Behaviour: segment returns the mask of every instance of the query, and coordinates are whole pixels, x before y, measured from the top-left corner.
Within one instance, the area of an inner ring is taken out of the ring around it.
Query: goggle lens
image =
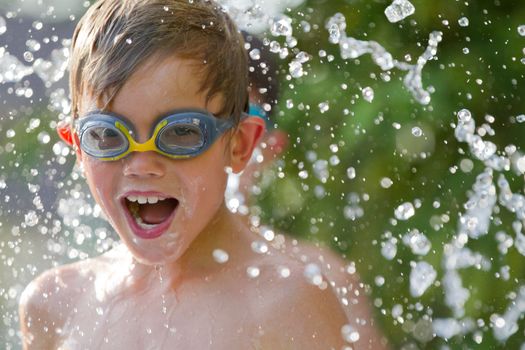
[[[113,126],[108,125],[106,126],[101,126],[93,125],[87,127],[83,134],[81,139],[82,147],[87,153],[97,157],[103,157],[125,151],[128,147],[128,141],[124,134]]]
[[[179,151],[186,153],[200,150],[204,145],[205,138],[203,132],[199,126],[193,124],[181,123],[173,123],[166,126],[160,131],[157,139],[159,147],[164,151],[170,153],[175,153]]]

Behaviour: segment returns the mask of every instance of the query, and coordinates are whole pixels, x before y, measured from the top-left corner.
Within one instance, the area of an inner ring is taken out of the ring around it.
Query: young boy
[[[230,19],[210,0],[100,0],[89,9],[78,25],[72,40],[71,63],[72,125],[60,125],[59,132],[75,149],[93,196],[124,243],[100,257],[53,269],[42,274],[27,287],[20,300],[20,315],[24,349],[340,349],[346,344],[341,333],[347,319],[333,291],[317,279],[311,284],[304,276],[305,264],[286,253],[277,237],[268,245],[258,232],[225,208],[224,193],[228,171],[239,172],[245,167],[265,128],[259,118],[244,116],[247,105],[247,65],[242,40]]]

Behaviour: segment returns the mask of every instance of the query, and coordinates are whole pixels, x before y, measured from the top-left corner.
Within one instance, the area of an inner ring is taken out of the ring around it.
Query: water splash
[[[396,60],[385,48],[375,41],[365,41],[356,39],[352,37],[348,37],[346,33],[346,19],[341,13],[337,13],[327,21],[325,26],[329,33],[329,42],[335,44],[339,44],[341,57],[344,59],[354,59],[366,54],[370,54],[374,63],[380,67],[383,71],[389,71],[395,68],[407,72],[404,80],[404,84],[415,100],[424,105],[429,104],[431,100],[430,94],[432,89],[423,87],[422,78],[422,71],[427,62],[436,56],[438,44],[442,41],[442,32],[434,31],[430,33],[427,47],[423,54],[418,58],[416,64],[410,64],[406,62]]]

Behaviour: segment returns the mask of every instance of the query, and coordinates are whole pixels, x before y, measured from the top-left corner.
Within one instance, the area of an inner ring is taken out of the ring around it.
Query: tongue
[[[176,206],[176,202],[173,200],[164,200],[154,204],[143,204],[139,205],[139,215],[145,224],[159,224],[165,221],[172,213]]]

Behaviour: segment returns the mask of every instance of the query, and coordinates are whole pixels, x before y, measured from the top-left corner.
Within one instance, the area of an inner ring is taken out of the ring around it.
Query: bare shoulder
[[[262,348],[297,349],[307,348],[312,349],[339,349],[345,344],[341,335],[341,328],[347,323],[345,313],[332,289],[327,284],[320,271],[309,271],[310,266],[278,250],[270,252],[258,261],[261,272],[257,279],[257,295],[253,299],[258,300],[256,314],[261,322],[261,334],[260,340]]]
[[[105,255],[97,258],[85,260],[66,265],[56,267],[45,271],[28,284],[20,297],[19,308],[20,324],[24,349],[36,349],[53,348],[60,337],[61,330],[68,316],[85,293],[96,271],[100,269],[102,265],[106,264],[108,259]]]
[[[354,336],[354,340],[353,345],[361,349],[388,349],[387,340],[381,333],[380,329],[373,315],[372,306],[368,297],[369,289],[361,280],[354,263],[344,258],[339,254],[327,247],[310,242],[302,241],[294,241],[286,246],[286,251],[292,256],[307,264],[313,264],[319,268],[340,302],[352,331],[355,331],[358,337]]]

